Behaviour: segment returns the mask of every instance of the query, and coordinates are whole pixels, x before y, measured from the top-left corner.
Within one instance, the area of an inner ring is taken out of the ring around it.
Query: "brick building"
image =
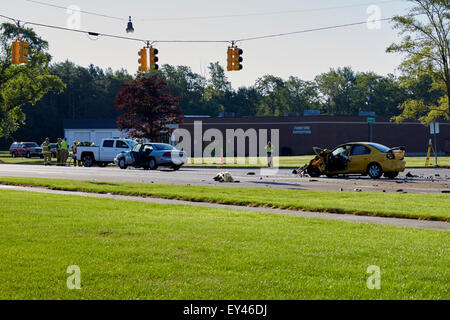
[[[188,130],[194,136],[194,121],[201,121],[203,132],[212,128],[220,130],[225,138],[227,129],[241,129],[245,131],[252,128],[257,130],[264,129],[279,129],[279,150],[282,155],[296,155],[311,154],[313,146],[328,148],[347,142],[364,141],[373,141],[389,146],[405,146],[408,154],[413,155],[422,155],[426,153],[429,140],[431,138],[430,129],[418,122],[395,123],[384,117],[375,117],[375,123],[368,123],[366,117],[333,116],[305,116],[301,117],[263,117],[241,118],[185,118],[180,127]],[[440,132],[437,136],[437,149],[440,154],[450,154],[450,122],[440,122]]]

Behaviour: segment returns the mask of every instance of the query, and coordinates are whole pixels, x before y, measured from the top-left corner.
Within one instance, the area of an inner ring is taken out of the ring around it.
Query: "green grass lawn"
[[[231,159],[231,163],[227,163],[227,158],[223,158],[223,166],[230,167],[267,167],[267,159],[263,157],[259,158],[237,157],[235,159]],[[298,168],[308,163],[315,156],[311,155],[305,156],[290,156],[280,157],[274,160],[278,162],[274,162],[275,166],[278,163],[279,167]],[[40,165],[44,164],[43,159],[37,158],[12,158],[7,151],[0,151],[0,164],[21,164]],[[191,158],[188,166],[209,166],[214,167],[221,166],[221,158],[202,158],[200,163],[196,158]],[[406,167],[424,167],[425,165],[426,157],[406,157]],[[438,157],[438,164],[441,166],[450,166],[450,157]],[[429,161],[432,167],[434,164],[434,157]],[[54,157],[52,163],[56,164],[56,160]]]
[[[360,193],[288,190],[261,188],[224,187],[214,186],[189,186],[107,182],[21,177],[0,177],[0,184],[24,185],[37,186],[60,190],[147,196],[174,199],[254,206],[284,208],[324,212],[385,216],[450,221],[450,197],[445,194],[403,194],[381,193]]]
[[[0,191],[0,299],[449,299],[449,233],[445,231],[416,229],[293,217],[268,214],[176,205],[164,205],[104,199],[13,191]],[[66,287],[67,267],[76,264],[81,270],[81,290],[70,290]],[[381,268],[381,290],[370,290],[366,287],[367,269],[371,264]]]

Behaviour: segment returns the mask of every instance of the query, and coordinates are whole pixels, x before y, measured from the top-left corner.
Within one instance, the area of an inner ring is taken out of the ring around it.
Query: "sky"
[[[162,1],[144,0],[113,1],[109,0],[20,0],[11,1],[1,0],[0,14],[26,21],[153,41],[192,40],[227,41],[359,22],[405,14],[410,5],[406,0],[249,0],[166,0]],[[401,61],[401,55],[385,53],[386,49],[391,43],[401,40],[391,22],[383,22],[378,26],[374,23],[266,39],[244,41],[236,43],[243,51],[243,70],[225,73],[234,88],[253,85],[258,78],[270,74],[286,79],[292,75],[305,80],[313,80],[315,76],[338,67],[351,66],[355,71],[366,72],[372,71],[384,75],[391,73],[398,74],[397,68]],[[102,37],[90,38],[85,34],[36,26],[31,26],[41,37],[49,42],[49,50],[54,62],[69,60],[81,66],[93,64],[102,68],[125,69],[131,74],[135,74],[138,67],[138,51],[144,46],[143,42]],[[159,64],[184,65],[191,67],[192,71],[207,76],[209,63],[218,61],[226,70],[227,43],[187,43],[157,42],[153,45],[159,50]],[[109,17],[91,15],[81,12],[78,20],[75,12],[66,10],[70,6]],[[128,16],[132,17],[135,33],[129,34],[125,32]],[[43,2],[63,7],[58,8],[38,3]],[[0,18],[0,22],[7,22],[5,18]]]

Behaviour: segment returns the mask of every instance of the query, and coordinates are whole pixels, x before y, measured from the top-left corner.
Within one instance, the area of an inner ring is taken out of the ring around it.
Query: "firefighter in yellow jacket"
[[[51,159],[52,153],[50,143],[48,136],[43,143],[42,146],[43,147],[42,152],[44,159],[44,166],[51,165]]]

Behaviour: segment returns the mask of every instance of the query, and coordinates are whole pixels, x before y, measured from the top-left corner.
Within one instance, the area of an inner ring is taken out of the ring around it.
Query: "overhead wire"
[[[27,21],[21,21],[24,25],[28,24],[43,27],[87,34],[91,36],[98,36],[107,37],[125,40],[144,42],[161,43],[233,43],[280,37],[298,34],[329,30],[360,25],[367,24],[367,21],[322,27],[282,33],[235,39],[225,40],[155,40],[135,38],[103,33],[74,29],[63,27]],[[372,23],[392,20],[394,17],[380,19],[370,20]],[[17,19],[0,14],[0,17],[18,22],[19,20]]]
[[[200,20],[246,17],[274,15],[287,14],[302,13],[322,11],[341,9],[360,7],[371,5],[379,5],[387,3],[398,2],[403,0],[384,0],[386,1],[373,2],[375,1],[370,2],[338,6],[306,9],[298,9],[279,11],[255,13],[233,14],[224,15],[204,16],[183,17],[161,18],[134,18],[133,21],[148,21],[152,22],[167,21],[177,21]],[[113,16],[91,11],[81,10],[80,8],[80,12],[85,14],[118,20],[125,21],[126,19],[121,17]],[[69,8],[67,7],[37,0],[24,0],[28,2],[60,9],[66,10]]]

